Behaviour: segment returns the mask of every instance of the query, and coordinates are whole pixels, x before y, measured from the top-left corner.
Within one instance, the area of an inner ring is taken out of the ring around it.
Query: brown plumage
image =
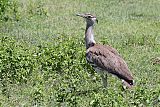
[[[101,45],[99,44],[95,44],[95,45],[87,49],[86,56],[89,60],[88,61],[94,62],[95,66],[96,65],[103,70],[105,70],[102,72],[108,71],[108,72],[117,76],[121,79],[123,79],[128,83],[131,85],[133,85],[133,81],[132,83],[133,77],[130,75],[132,75],[129,70],[127,65],[124,60],[123,60],[115,49],[108,46]]]
[[[121,79],[122,79],[123,84],[129,88],[132,87],[133,83],[133,77],[126,63],[117,51],[117,50],[113,48],[110,46],[106,45],[96,44],[95,39],[94,41],[93,27],[95,22],[99,22],[98,21],[95,16],[94,16],[90,14],[77,14],[77,16],[81,16],[81,17],[85,18],[87,23],[85,33],[86,51],[86,58],[89,63],[95,68],[95,70],[101,74],[102,80],[105,87],[107,86],[107,76],[106,78],[107,73],[110,73],[116,76]]]

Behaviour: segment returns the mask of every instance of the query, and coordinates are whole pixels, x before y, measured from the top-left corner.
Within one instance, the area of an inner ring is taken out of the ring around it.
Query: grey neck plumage
[[[93,24],[87,24],[86,27],[85,33],[85,37],[86,49],[87,49],[92,46],[94,46],[95,42],[96,43],[94,39],[94,34],[93,30],[94,26]]]

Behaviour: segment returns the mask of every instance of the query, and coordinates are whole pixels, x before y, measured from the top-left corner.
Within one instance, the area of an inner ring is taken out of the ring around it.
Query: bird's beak
[[[76,14],[76,16],[79,16],[85,18],[85,15],[83,14]]]

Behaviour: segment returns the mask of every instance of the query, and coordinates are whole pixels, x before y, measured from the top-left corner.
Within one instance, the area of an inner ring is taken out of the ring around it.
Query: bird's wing
[[[108,71],[108,72],[117,76],[121,79],[123,79],[127,81],[128,80],[133,80],[132,74],[130,72],[127,65],[124,60],[120,57],[117,51],[116,52],[114,48],[113,47],[114,50],[110,50],[113,48],[110,48],[100,45],[96,45],[92,47],[91,47],[87,50],[86,55],[87,59],[89,59],[89,61],[93,61],[91,62],[97,65],[97,66],[104,70]]]
[[[99,46],[103,46],[101,47],[106,48],[110,51],[116,55],[121,57],[117,50],[108,45],[100,45],[99,43]]]

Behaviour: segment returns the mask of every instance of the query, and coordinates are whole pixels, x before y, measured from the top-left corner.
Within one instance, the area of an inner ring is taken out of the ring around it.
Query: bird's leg
[[[104,88],[108,87],[107,86],[107,74],[103,74],[105,75],[101,75],[102,81]]]

